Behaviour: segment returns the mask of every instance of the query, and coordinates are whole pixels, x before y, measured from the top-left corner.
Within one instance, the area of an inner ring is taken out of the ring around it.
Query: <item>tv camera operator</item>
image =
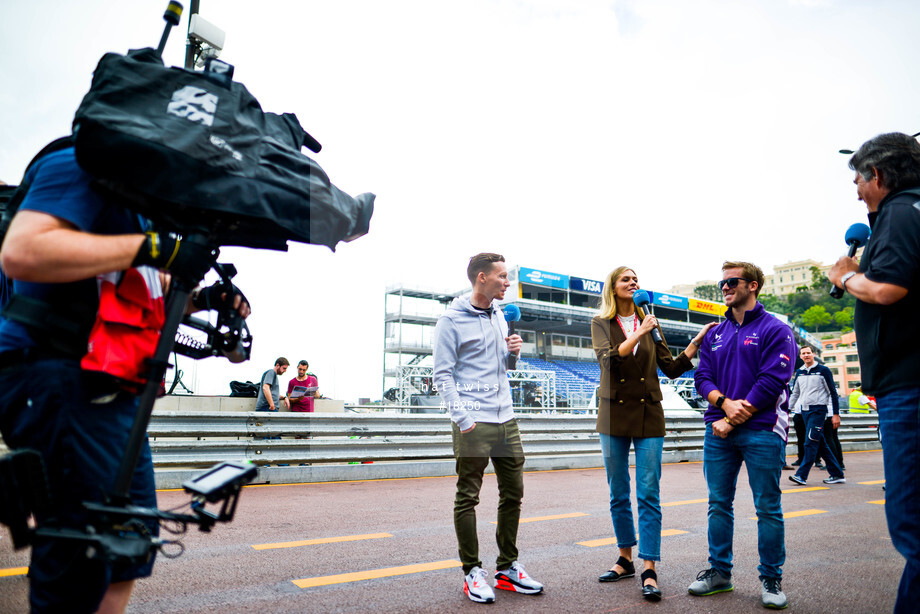
[[[200,281],[216,261],[217,249],[148,230],[146,221],[108,197],[94,191],[89,177],[77,164],[72,146],[37,157],[25,175],[30,187],[7,232],[0,255],[3,272],[14,280],[14,295],[0,322],[0,431],[10,448],[35,448],[43,458],[52,500],[48,518],[35,518],[38,522],[79,529],[87,525],[83,501],[102,501],[112,488],[139,403],[136,392],[112,375],[86,368],[87,348],[100,300],[98,276],[135,269],[144,272],[154,334],[158,335],[156,312],[162,313],[162,298],[171,274]],[[126,608],[136,579],[152,574],[153,556],[144,564],[113,563],[87,557],[85,542],[38,536],[33,539],[30,568],[30,601],[32,612],[122,612]],[[157,507],[150,447],[145,443],[131,483],[131,502],[137,506]],[[223,302],[244,317],[249,316],[250,305],[235,287],[229,292],[216,285],[193,292],[189,311]],[[152,535],[159,533],[156,521],[144,520]]]

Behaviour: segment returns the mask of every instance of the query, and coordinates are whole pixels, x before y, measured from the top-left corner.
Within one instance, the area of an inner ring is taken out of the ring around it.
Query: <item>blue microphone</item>
[[[849,247],[847,257],[852,258],[855,254],[857,249],[866,243],[871,233],[870,227],[863,223],[855,223],[848,228],[845,235],[845,242]],[[844,293],[843,289],[832,284],[829,293],[832,298],[841,299]]]
[[[648,292],[640,289],[633,294],[633,300],[636,306],[643,308],[647,314],[651,314],[650,305],[650,298]],[[657,343],[662,342],[662,337],[660,332],[656,326],[651,332],[653,340]]]
[[[502,309],[505,319],[508,324],[509,335],[515,334],[515,323],[521,319],[521,310],[517,305],[511,304],[507,304]],[[516,368],[517,354],[511,353],[508,358],[508,370],[515,370]]]

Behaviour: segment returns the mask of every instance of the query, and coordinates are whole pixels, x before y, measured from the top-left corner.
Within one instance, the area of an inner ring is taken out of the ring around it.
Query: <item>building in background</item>
[[[822,351],[821,356],[823,361],[830,369],[838,388],[839,395],[845,397],[854,389],[861,386],[861,374],[855,332],[847,332],[836,338],[821,339]]]
[[[765,282],[761,294],[770,294],[778,296],[783,296],[794,293],[801,287],[809,288],[813,282],[813,275],[812,268],[816,267],[825,275],[832,265],[825,265],[820,262],[810,259],[799,261],[790,262],[780,265],[773,265],[774,272],[770,275],[765,275]]]
[[[706,299],[710,297],[699,296],[697,292],[697,288],[715,288],[718,280],[701,280],[691,284],[678,284],[669,288],[666,292],[682,296]]]

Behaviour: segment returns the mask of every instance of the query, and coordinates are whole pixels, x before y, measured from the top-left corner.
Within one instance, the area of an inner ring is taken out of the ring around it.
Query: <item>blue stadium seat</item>
[[[519,368],[528,368],[555,372],[557,397],[566,398],[577,396],[583,398],[592,396],[600,380],[600,369],[596,363],[582,363],[574,361],[549,361],[537,358],[529,357],[518,361]]]

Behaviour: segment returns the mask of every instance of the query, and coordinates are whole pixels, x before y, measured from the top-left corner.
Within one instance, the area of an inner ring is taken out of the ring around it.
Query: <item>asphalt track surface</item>
[[[527,472],[519,539],[520,559],[531,575],[546,585],[545,594],[534,596],[498,591],[496,604],[475,604],[464,596],[452,522],[453,477],[335,483],[254,486],[244,489],[235,522],[216,527],[211,534],[189,533],[184,539],[186,554],[173,560],[159,558],[152,577],[139,583],[128,611],[133,614],[173,612],[267,613],[398,612],[717,612],[761,612],[756,522],[745,470],[740,473],[736,500],[734,591],[707,597],[689,596],[686,588],[700,570],[707,568],[706,491],[701,462],[664,465],[661,489],[663,508],[662,561],[658,567],[664,599],[656,605],[642,600],[638,577],[601,585],[596,578],[616,561],[604,469]],[[891,613],[903,561],[891,545],[884,516],[881,451],[845,453],[847,485],[822,485],[826,472],[813,470],[806,489],[783,478],[787,557],[782,584],[790,602],[789,613]],[[20,568],[28,564],[27,551],[12,552],[7,535],[0,542],[0,612],[27,612],[27,580]],[[493,537],[497,500],[495,476],[486,476],[478,511],[481,557],[491,573],[497,552]],[[158,493],[160,508],[172,508],[189,500],[183,493],[169,491]]]

